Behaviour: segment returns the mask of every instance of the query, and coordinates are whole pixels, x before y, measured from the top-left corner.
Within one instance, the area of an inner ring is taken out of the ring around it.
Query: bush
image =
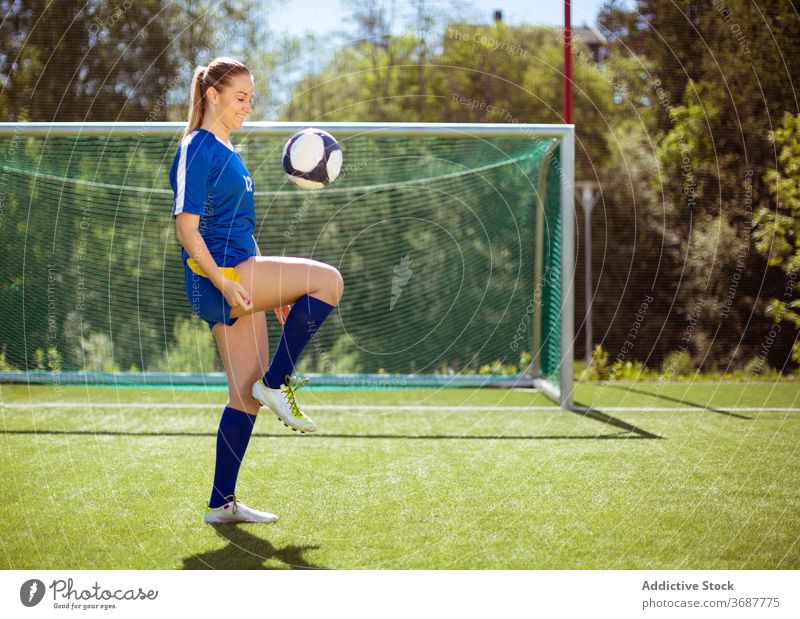
[[[110,337],[104,333],[96,332],[89,334],[88,338],[81,338],[82,360],[82,370],[89,372],[118,372],[119,370],[114,361],[112,341]]]
[[[608,380],[611,376],[611,370],[608,363],[608,352],[603,349],[602,345],[597,344],[592,351],[592,357],[589,366],[585,369],[580,377],[581,380]]]
[[[216,371],[222,365],[218,355],[215,338],[204,322],[194,316],[187,318],[178,316],[175,321],[172,343],[154,363],[154,368],[159,371],[170,372],[184,372],[203,373]]]
[[[320,361],[320,370],[345,374],[348,373],[360,373],[364,371],[364,366],[361,356],[362,352],[354,343],[348,334],[342,334],[337,339],[330,352],[331,364],[323,363],[324,359]]]
[[[496,360],[491,363],[480,366],[476,372],[480,375],[489,375],[514,376],[524,373],[530,370],[533,359],[532,354],[527,351],[522,351],[518,363],[504,363],[500,360]],[[465,374],[476,374],[472,368],[466,368],[460,373]]]
[[[63,359],[61,355],[58,350],[54,347],[50,347],[47,351],[47,365],[49,370],[54,372],[58,372],[62,371],[63,363]]]
[[[686,377],[695,375],[695,369],[692,363],[691,357],[688,351],[684,350],[682,351],[675,351],[668,353],[663,362],[661,368],[661,374],[670,377]]]
[[[57,372],[62,371],[63,363],[63,357],[55,347],[50,347],[45,350],[40,348],[36,349],[34,353],[33,364],[35,370],[47,370]],[[5,362],[4,355],[3,356],[3,363]]]
[[[341,334],[330,349],[322,345],[318,335],[314,336],[307,345],[296,368],[296,373],[300,375],[307,373],[338,374],[364,373],[364,367],[362,359],[362,352],[354,343],[348,334]]]
[[[737,378],[748,380],[754,377],[776,379],[780,377],[780,372],[769,365],[763,357],[754,357],[748,361],[740,371],[732,373]],[[739,377],[740,373],[744,376]]]
[[[657,373],[645,366],[643,362],[639,361],[618,361],[611,367],[610,376],[610,380],[645,380],[656,377]]]
[[[485,364],[480,367],[478,371],[478,375],[515,375],[519,373],[516,365],[512,364],[503,364],[500,360],[496,360],[490,364]]]
[[[673,351],[666,356],[660,370],[646,367],[642,361],[617,361],[609,368],[608,363],[608,354],[598,345],[593,352],[592,364],[588,368],[584,368],[584,360],[576,359],[574,363],[574,379],[579,380],[610,380],[639,381],[656,380],[663,376],[668,380],[695,380],[699,378],[707,380],[726,380],[749,381],[755,378],[773,380],[797,380],[800,375],[787,372],[782,373],[771,367],[761,358],[753,358],[742,367],[728,370],[706,370],[696,371],[688,351]]]
[[[43,349],[36,349],[34,353],[33,362],[33,369],[38,370],[45,370],[45,353]]]
[[[8,372],[13,371],[18,371],[18,369],[7,361],[5,351],[0,352],[0,371]]]

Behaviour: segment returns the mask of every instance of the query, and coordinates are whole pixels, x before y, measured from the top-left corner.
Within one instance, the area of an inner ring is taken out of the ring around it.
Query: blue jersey
[[[231,145],[224,142],[210,131],[199,128],[189,134],[182,142],[175,155],[170,174],[170,182],[175,195],[173,217],[182,212],[200,215],[199,231],[217,265],[221,267],[232,267],[258,253],[253,235],[255,228],[255,214],[253,181],[241,158]],[[181,259],[186,262],[188,255],[184,248]]]

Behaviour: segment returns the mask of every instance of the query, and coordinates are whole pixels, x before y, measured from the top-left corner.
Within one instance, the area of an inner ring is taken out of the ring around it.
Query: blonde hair
[[[206,109],[206,92],[208,88],[213,87],[218,90],[230,85],[230,78],[243,73],[250,74],[249,69],[242,63],[234,59],[226,57],[217,57],[206,66],[197,67],[194,72],[191,84],[188,121],[183,137],[185,137],[201,125]]]

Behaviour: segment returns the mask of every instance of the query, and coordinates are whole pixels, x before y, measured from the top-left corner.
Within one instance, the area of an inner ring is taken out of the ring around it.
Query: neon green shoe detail
[[[284,384],[278,388],[270,389],[261,378],[253,384],[252,391],[253,398],[273,411],[282,423],[293,430],[303,433],[316,431],[316,425],[302,410],[297,400],[297,393],[309,380],[286,375]]]
[[[296,418],[301,420],[308,421],[309,419],[300,408],[296,400],[296,392],[306,384],[307,384],[309,379],[301,379],[296,376],[290,376],[286,375],[286,382],[280,386],[280,390],[285,394],[290,406],[291,414]]]

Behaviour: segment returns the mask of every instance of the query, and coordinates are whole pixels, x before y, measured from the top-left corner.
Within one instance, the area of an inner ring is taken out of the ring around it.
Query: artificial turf
[[[452,569],[796,569],[800,567],[800,384],[783,383],[693,384],[625,383],[579,385],[575,398],[593,409],[567,413],[533,391],[484,389],[302,390],[301,399],[319,426],[319,434],[301,436],[288,431],[266,410],[258,421],[240,475],[237,494],[244,503],[279,514],[277,524],[207,526],[201,520],[210,489],[217,422],[227,394],[220,390],[0,386],[3,440],[0,455],[4,501],[0,502],[0,565],[8,569],[352,568],[359,569],[447,568]]]

